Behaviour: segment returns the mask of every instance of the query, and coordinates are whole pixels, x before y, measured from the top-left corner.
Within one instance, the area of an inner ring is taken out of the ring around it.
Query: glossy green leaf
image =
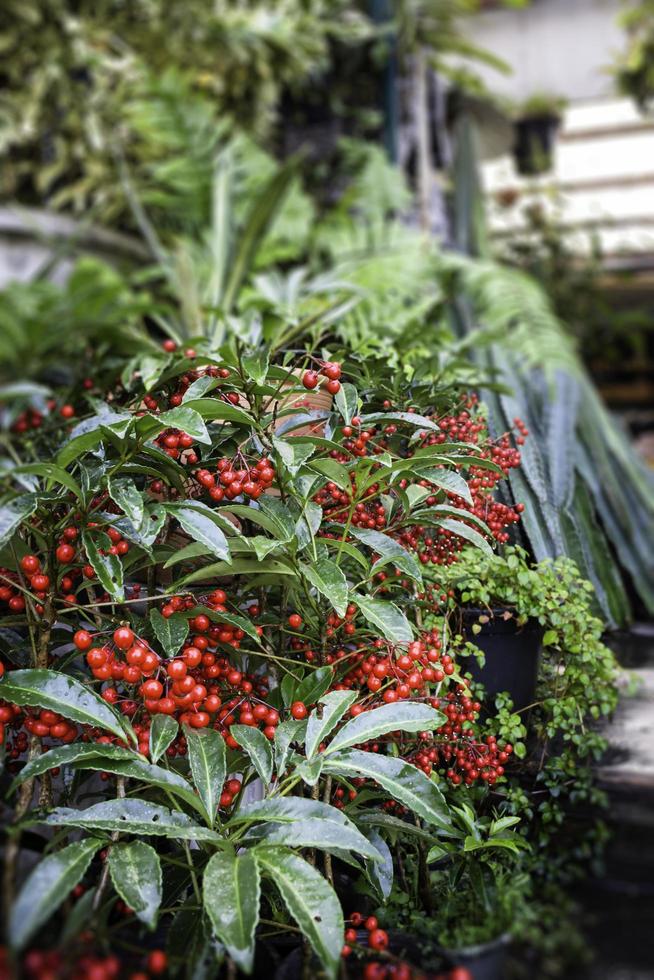
[[[351,490],[351,482],[349,476],[349,472],[345,466],[335,460],[328,458],[314,459],[309,465],[310,469],[316,471],[333,483],[341,489]]]
[[[154,764],[139,756],[133,755],[131,760],[108,757],[89,756],[72,763],[74,769],[93,770],[110,773],[139,781],[161,790],[167,795],[172,795],[185,802],[203,817],[205,816],[202,803],[189,782],[178,772]]]
[[[153,608],[150,612],[149,619],[154,633],[167,657],[173,657],[179,652],[189,633],[189,623],[185,617],[179,614],[174,614],[169,617],[164,617],[159,610]]]
[[[287,506],[275,497],[263,495],[258,501],[260,512],[268,518],[272,525],[273,529],[272,533],[282,541],[288,541],[294,536],[295,530],[295,521]]]
[[[298,822],[307,819],[320,819],[343,825],[354,826],[350,820],[341,810],[320,801],[298,796],[271,796],[271,797],[241,806],[230,820],[230,826],[244,822],[270,822],[278,824],[287,823],[293,825]]]
[[[225,742],[221,734],[210,728],[199,731],[186,727],[184,733],[187,741],[188,755],[193,780],[204,806],[208,825],[213,827],[226,774],[226,765]]]
[[[239,518],[251,521],[270,533],[280,542],[289,542],[294,535],[295,526],[292,516],[282,503],[283,514],[278,507],[276,513],[269,507],[264,508],[248,505],[230,503],[229,511]],[[262,497],[259,501],[261,504]]]
[[[300,856],[281,847],[273,848],[257,847],[254,853],[262,872],[271,879],[280,893],[288,910],[310,943],[323,966],[329,979],[335,980],[339,967],[344,928],[343,915],[339,901],[334,891],[324,876]]]
[[[306,678],[294,689],[292,700],[299,700],[308,705],[314,704],[327,690],[330,686],[334,677],[334,669],[327,664],[310,672]]]
[[[392,797],[429,823],[448,830],[452,827],[448,808],[441,791],[424,773],[412,765],[399,758],[348,748],[329,755],[325,760],[324,771],[343,776],[350,779],[355,776],[372,779],[385,789]]]
[[[132,422],[132,416],[124,413],[116,413],[105,406],[103,410],[92,418],[84,420],[73,429],[70,439],[65,443],[58,453],[56,459],[57,465],[63,468],[67,467],[86,453],[97,448],[107,436],[106,432],[121,431]]]
[[[210,445],[211,439],[201,414],[187,405],[177,407],[163,413],[156,420],[164,426],[178,429],[200,443]]]
[[[323,816],[317,817],[304,817],[292,824],[267,822],[249,830],[245,838],[248,841],[257,841],[267,845],[279,845],[297,848],[315,848],[333,852],[351,851],[372,860],[380,860],[381,856],[371,843],[351,824],[333,821]]]
[[[0,698],[15,704],[35,706],[55,711],[69,720],[82,725],[89,725],[107,730],[121,739],[126,739],[126,732],[117,713],[95,691],[69,676],[52,670],[40,669],[25,669],[6,672],[0,683]]]
[[[210,375],[205,374],[200,376],[193,382],[189,386],[184,393],[182,400],[182,405],[201,398],[210,391],[216,388],[220,383],[219,379],[215,378]]]
[[[440,428],[437,422],[430,418],[412,413],[404,412],[390,411],[391,412],[365,414],[361,416],[361,425],[365,428],[368,424],[382,422],[380,423],[403,422],[421,429],[438,431],[440,434]]]
[[[101,554],[92,532],[84,530],[82,534],[82,541],[89,563],[93,568],[100,583],[109,595],[116,600],[121,602],[124,598],[123,575],[123,567],[120,557],[110,553]]]
[[[101,841],[93,838],[71,844],[56,852],[41,859],[23,885],[10,911],[9,926],[9,941],[13,949],[21,950],[64,901],[86,872],[95,853],[102,845]]]
[[[185,503],[166,504],[164,508],[175,517],[183,529],[191,538],[207,547],[211,553],[223,561],[229,563],[231,559],[228,543],[224,533],[217,525],[209,508],[196,502],[183,502]]]
[[[336,407],[341,415],[346,425],[350,425],[352,418],[357,415],[358,403],[358,396],[357,389],[351,384],[347,382],[343,382],[334,399]]]
[[[445,715],[425,704],[412,701],[399,701],[391,704],[385,704],[373,709],[362,712],[342,727],[326,749],[327,753],[377,739],[383,735],[393,731],[414,732],[433,730],[445,724],[447,720]]]
[[[357,605],[367,621],[378,629],[386,639],[395,644],[408,643],[413,640],[413,631],[409,622],[401,611],[393,603],[372,598],[358,594],[352,593],[351,598]]]
[[[301,564],[300,568],[302,574],[332,605],[340,617],[345,617],[348,603],[348,591],[347,582],[342,571],[335,561],[326,557],[320,559],[312,564]]]
[[[150,757],[153,763],[157,763],[174,740],[178,734],[179,728],[177,721],[169,715],[159,714],[155,714],[152,719],[149,736]]]
[[[155,928],[162,895],[162,875],[160,862],[157,852],[149,845],[141,841],[134,841],[129,843],[118,843],[111,847],[108,859],[109,871],[115,889],[127,906],[132,909],[138,918],[151,929]]]
[[[460,474],[453,470],[448,470],[442,467],[426,467],[423,466],[413,469],[422,479],[426,479],[440,489],[458,496],[472,505],[472,496],[468,485],[466,481]]]
[[[9,542],[16,531],[25,520],[34,513],[37,505],[37,496],[30,494],[24,494],[1,506],[0,511],[0,548]]]
[[[273,768],[273,755],[270,743],[262,731],[253,727],[238,724],[231,726],[230,732],[240,746],[247,754],[255,769],[265,786],[269,784],[272,776]]]
[[[374,570],[377,571],[387,564],[391,563],[395,565],[418,583],[422,583],[422,571],[419,563],[416,558],[399,543],[389,536],[376,530],[352,528],[350,532],[356,538],[376,552],[380,557],[374,564]]]
[[[315,448],[309,443],[297,443],[274,436],[272,440],[274,448],[278,455],[284,467],[291,475],[295,476],[307,460],[313,455]]]
[[[357,691],[335,691],[324,695],[320,698],[319,705],[310,713],[307,723],[305,746],[306,755],[309,759],[313,757],[321,744],[333,730],[347,711],[357,699]]]
[[[265,383],[268,371],[269,359],[269,355],[267,349],[259,349],[243,354],[241,359],[244,370],[249,379],[259,386]]]
[[[176,581],[168,589],[168,593],[175,593],[195,582],[213,582],[218,577],[242,574],[246,575],[295,576],[293,568],[279,561],[269,559],[260,562],[254,559],[236,559],[228,563],[226,562],[215,563],[196,570]]]
[[[247,974],[251,973],[254,959],[255,933],[259,918],[260,890],[260,877],[259,866],[253,854],[248,852],[238,855],[228,851],[212,855],[206,867],[203,878],[203,904],[215,933],[224,944],[230,957],[241,971]]]
[[[191,408],[199,414],[205,421],[222,421],[237,424],[252,429],[259,428],[253,416],[243,409],[219,398],[195,398],[185,403],[185,407]]]
[[[12,475],[15,476],[22,474],[30,474],[41,477],[47,481],[51,481],[59,484],[74,494],[77,499],[83,501],[83,495],[79,484],[71,474],[67,472],[64,468],[53,463],[32,463],[16,467],[12,471]]]
[[[444,529],[448,530],[453,534],[463,538],[489,555],[493,555],[493,549],[485,538],[476,530],[468,525],[457,520],[446,518],[439,521],[439,526]]]
[[[383,902],[387,901],[390,895],[393,883],[394,873],[393,856],[387,843],[377,830],[370,828],[367,835],[370,842],[381,856],[381,860],[368,862],[366,866],[366,874],[372,885],[377,891]]]
[[[304,734],[306,730],[306,722],[289,718],[278,725],[275,731],[274,746],[274,754],[275,768],[279,778],[285,771],[291,749],[292,742],[297,741],[302,742]]]
[[[164,836],[172,839],[205,841],[219,843],[223,842],[220,835],[209,829],[193,822],[187,815],[179,811],[173,811],[163,806],[136,799],[126,798],[102,802],[82,810],[63,807],[56,808],[43,821],[49,825],[75,827],[92,831],[121,832],[141,836]]]
[[[112,500],[118,505],[138,533],[144,520],[145,510],[144,498],[132,479],[122,477],[120,478],[110,478],[107,483],[107,489]]]
[[[75,742],[71,744],[58,746],[28,761],[20,770],[10,787],[9,792],[13,792],[17,787],[28,779],[32,778],[52,769],[72,764],[85,759],[131,761],[141,756],[136,756],[134,752],[116,745],[93,742],[86,743],[80,742]]]

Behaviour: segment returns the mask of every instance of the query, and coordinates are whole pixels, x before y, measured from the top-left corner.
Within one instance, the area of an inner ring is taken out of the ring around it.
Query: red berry
[[[333,362],[326,362],[322,369],[322,374],[330,380],[338,380],[341,376],[341,368],[340,364]]]
[[[33,555],[26,555],[21,559],[20,563],[22,571],[28,575],[32,575],[37,572],[40,566],[39,559]]]
[[[314,390],[317,386],[319,381],[319,377],[316,371],[308,370],[303,374],[302,382],[305,388],[309,390]]]
[[[113,641],[118,648],[122,650],[127,650],[134,644],[134,633],[128,626],[123,626],[115,629],[113,636]]]
[[[156,975],[164,973],[166,971],[168,963],[166,953],[162,950],[157,949],[150,952],[147,958],[147,968],[149,972]]]
[[[339,380],[328,380],[324,386],[327,391],[331,394],[334,395],[340,390],[341,386]]]
[[[292,629],[297,630],[302,626],[302,618],[296,613],[292,613],[288,618],[288,624]]]
[[[377,950],[384,950],[388,947],[389,938],[387,932],[381,929],[376,929],[371,931],[368,938],[368,943],[371,948]]]
[[[87,630],[81,629],[74,634],[73,641],[74,645],[80,650],[87,650],[91,647],[92,641],[92,636]]]
[[[57,547],[56,554],[57,561],[63,564],[70,563],[73,559],[75,555],[75,549],[69,544],[62,544]]]
[[[307,717],[308,711],[306,705],[300,701],[295,701],[291,706],[291,714],[294,719],[298,720],[302,720]]]

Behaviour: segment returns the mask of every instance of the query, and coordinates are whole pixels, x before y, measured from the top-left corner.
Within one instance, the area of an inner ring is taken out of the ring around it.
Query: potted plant
[[[649,110],[654,96],[654,31],[652,27],[654,8],[651,0],[639,0],[621,13],[620,22],[627,35],[628,41],[626,50],[620,54],[614,67],[614,72],[619,92],[633,99],[640,110],[645,112]]]
[[[452,837],[428,847],[398,833],[402,874],[396,878],[386,903],[375,912],[388,928],[397,928],[414,937],[417,948],[413,950],[413,960],[419,968],[431,971],[465,967],[469,980],[501,980],[508,946],[516,919],[517,908],[526,895],[529,883],[528,877],[520,872],[520,859],[525,849],[524,839],[513,830],[519,822],[519,817],[480,817],[468,803],[453,807]]]
[[[440,788],[427,776],[422,747],[446,720],[439,698],[460,689],[449,656],[439,665],[438,637],[420,623],[416,597],[425,586],[417,553],[430,546],[411,528],[427,528],[455,558],[459,539],[488,548],[491,531],[477,516],[468,480],[486,462],[480,445],[458,438],[454,447],[441,440],[440,412],[453,412],[452,395],[426,384],[408,394],[395,387],[395,407],[374,387],[358,392],[324,330],[318,357],[313,346],[299,353],[297,332],[291,349],[238,331],[219,344],[199,335],[192,348],[166,342],[118,365],[100,348],[98,380],[72,374],[62,391],[53,386],[38,423],[22,389],[11,394],[21,407],[5,416],[14,465],[2,473],[0,601],[2,605],[0,716],[9,758],[7,819],[32,819],[45,853],[17,889],[20,823],[4,858],[11,960],[37,972],[51,961],[73,972],[100,960],[109,969],[182,973],[188,963],[215,962],[222,944],[231,969],[251,972],[258,940],[271,931],[297,937],[327,976],[336,975],[344,939],[343,913],[333,886],[335,857],[386,887],[394,863],[383,834],[366,818],[380,813],[402,825],[412,811],[432,843],[451,830],[450,806]],[[335,398],[323,433],[308,432],[298,421],[296,398],[318,386]],[[77,938],[57,946],[55,938],[71,902]],[[383,929],[371,929],[362,955],[382,953],[389,940]],[[287,325],[268,317],[269,337]],[[181,529],[188,539],[181,551],[175,537]],[[41,809],[29,810],[35,791]],[[462,506],[447,498],[453,487]],[[160,929],[170,933],[164,950]]]
[[[566,101],[560,97],[543,93],[538,93],[533,95],[519,107],[515,124],[515,135],[514,154],[517,170],[522,176],[536,176],[551,170],[555,137],[561,121],[561,117]]]

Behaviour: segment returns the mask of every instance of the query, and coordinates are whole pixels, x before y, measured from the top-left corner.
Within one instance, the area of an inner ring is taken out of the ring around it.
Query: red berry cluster
[[[175,384],[172,390],[157,397],[153,394],[146,394],[143,399],[143,407],[153,414],[180,406],[190,385],[202,377],[207,377],[221,381],[228,379],[231,373],[227,367],[218,367],[214,365],[206,365],[199,369],[187,372],[175,379]],[[195,351],[189,349],[186,353],[187,357],[191,358],[195,356]],[[218,396],[222,398],[225,393],[219,389]]]
[[[31,949],[25,954],[22,961],[22,970],[27,980],[116,980],[121,977],[130,980],[150,980],[165,973],[168,968],[168,958],[163,950],[154,949],[146,956],[146,970],[129,971],[116,954],[102,956],[95,952],[71,954],[58,949],[54,950]],[[16,976],[12,970],[7,952],[4,947],[0,947],[0,980],[11,980]],[[90,930],[80,934],[80,938],[86,946],[92,948],[94,937]]]
[[[44,419],[44,415],[40,412],[31,408],[21,412],[12,425],[11,430],[18,434],[24,434],[30,430],[37,430],[42,426]]]
[[[96,573],[84,552],[79,552],[75,544],[79,535],[78,526],[70,525],[63,531],[56,548],[55,555],[58,565],[67,567],[57,572],[56,589],[50,575],[45,573],[40,559],[35,554],[26,554],[20,561],[20,570],[30,592],[35,599],[34,610],[40,616],[44,610],[43,602],[50,596],[54,598],[60,597],[67,605],[75,605],[79,600],[74,591],[84,579],[91,580],[96,579]],[[12,612],[20,613],[25,610],[26,602],[19,575],[11,569],[0,568],[0,602],[6,603]],[[98,548],[100,554],[108,553],[122,557],[129,553],[130,545],[118,530],[112,527],[100,527],[97,523],[89,522],[88,529],[98,528],[109,537],[111,543],[108,549]]]
[[[352,945],[359,944],[357,930],[364,928],[367,932],[367,944],[369,948],[378,952],[386,950],[389,943],[388,933],[379,927],[378,919],[374,916],[364,917],[361,913],[354,911],[349,918],[350,926],[345,929],[345,944],[342,950],[342,956],[349,956],[352,951]]]
[[[320,382],[322,377],[324,378],[322,387],[333,396],[340,390],[341,365],[335,362],[321,362],[321,366],[318,371],[314,370],[308,370],[304,372],[302,379],[303,386],[308,390],[312,390],[316,388]]]
[[[50,738],[61,741],[67,744],[75,741],[77,734],[76,726],[58,714],[50,710],[41,710],[40,712],[28,713],[25,718],[23,724],[26,731],[40,738]]]
[[[55,399],[47,399],[47,415],[40,411],[31,407],[26,409],[19,414],[11,426],[11,431],[17,434],[24,434],[32,430],[37,430],[41,428],[46,420],[54,418],[56,413],[60,419],[67,421],[75,417],[77,413],[74,406],[69,403],[63,403],[57,409],[57,403]],[[92,379],[85,379],[83,385],[87,390],[93,387]]]
[[[455,666],[451,657],[441,649],[441,639],[433,632],[424,634],[422,638],[412,642],[405,651],[392,647],[382,639],[375,640],[373,646],[376,652],[368,652],[368,648],[364,643],[359,657],[352,657],[352,665],[338,686],[343,688],[364,687],[373,695],[379,694],[382,702],[391,703],[412,697],[417,693],[428,694],[430,685],[439,684],[448,676],[454,674]],[[355,704],[351,710],[354,715],[359,706]]]
[[[171,458],[190,465],[196,464],[198,460],[197,454],[192,449],[194,442],[193,438],[189,435],[176,428],[169,428],[164,430],[156,437],[155,441],[159,448]]]
[[[194,475],[196,480],[207,491],[212,500],[218,502],[224,499],[233,500],[242,494],[251,499],[255,500],[271,486],[275,478],[275,472],[273,466],[268,458],[264,456],[244,466],[240,464],[245,460],[223,458],[218,462],[215,476],[207,469],[198,469]]]
[[[476,736],[474,726],[482,706],[466,695],[465,688],[458,686],[456,691],[448,693],[439,706],[447,717],[447,722],[436,731],[436,736],[444,736],[446,740],[439,742],[428,750],[419,750],[415,762],[429,774],[432,766],[438,765],[446,770],[445,774],[453,785],[463,783],[471,785],[480,779],[492,786],[504,773],[504,767],[513,751],[512,745],[499,743],[494,735],[489,735],[482,739]]]

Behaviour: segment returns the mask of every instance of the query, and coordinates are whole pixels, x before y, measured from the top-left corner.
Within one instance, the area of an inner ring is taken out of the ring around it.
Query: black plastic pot
[[[560,121],[558,117],[553,115],[543,115],[523,118],[515,123],[515,135],[514,154],[517,170],[522,176],[535,176],[549,171],[552,166],[553,152],[556,135]]]
[[[471,973],[473,980],[503,980],[507,949],[509,939],[508,935],[503,935],[490,942],[454,950],[443,948],[442,952],[450,968],[455,967],[464,967]]]
[[[388,929],[389,943],[388,951],[395,956],[416,966],[421,962],[421,946],[414,937],[400,931]],[[274,974],[270,970],[266,976],[273,976],[275,980],[302,980],[305,971],[304,950],[299,941],[295,938],[295,946],[275,969]],[[361,963],[356,959],[346,960],[346,974],[350,976],[359,977],[362,971]],[[363,947],[367,947],[368,934],[365,929],[357,930],[357,943]],[[319,965],[312,953],[309,969],[309,976],[314,977],[319,973]],[[255,973],[256,977],[256,965],[255,961]]]
[[[467,658],[464,663],[464,669],[471,674],[473,679],[483,684],[487,694],[491,697],[502,691],[509,692],[516,711],[523,710],[534,701],[542,643],[543,629],[534,619],[519,627],[514,617],[504,619],[505,609],[484,610],[478,609],[464,609],[462,613],[461,629],[466,638],[482,650],[485,655],[485,662],[482,667],[474,656]],[[482,627],[477,634],[471,629],[475,623]],[[488,621],[479,622],[480,617]]]

